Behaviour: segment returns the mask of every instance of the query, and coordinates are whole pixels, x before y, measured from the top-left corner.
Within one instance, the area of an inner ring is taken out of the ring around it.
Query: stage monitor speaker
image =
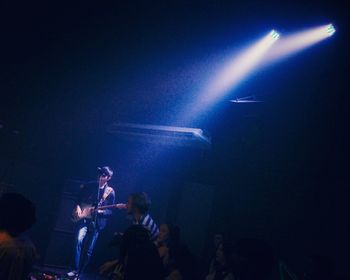
[[[75,207],[76,201],[76,196],[71,193],[66,191],[61,195],[61,200],[57,211],[56,218],[46,253],[45,259],[44,261],[45,265],[60,267],[68,267],[72,264],[73,258],[74,247],[75,237],[75,225],[71,220],[73,208]],[[65,190],[68,188],[65,185]]]

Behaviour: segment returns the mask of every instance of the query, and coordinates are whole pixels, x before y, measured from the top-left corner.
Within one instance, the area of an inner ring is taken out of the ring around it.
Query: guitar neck
[[[103,210],[107,209],[118,208],[122,205],[125,205],[123,204],[110,204],[112,205],[107,205],[98,207],[98,210]]]

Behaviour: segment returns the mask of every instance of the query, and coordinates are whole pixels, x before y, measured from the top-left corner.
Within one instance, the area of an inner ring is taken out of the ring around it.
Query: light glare
[[[329,24],[327,27],[326,31],[330,37],[331,36],[336,32],[334,25],[333,27],[333,24]]]
[[[277,31],[272,30],[261,39],[232,58],[216,73],[211,81],[207,84],[206,84],[204,89],[199,95],[198,100],[194,102],[195,106],[191,105],[185,112],[181,119],[185,121],[198,117],[201,113],[206,111],[209,106],[213,106],[224,97],[227,93],[231,92],[250,74],[257,69],[257,67],[269,48],[279,39],[280,35]]]
[[[277,31],[273,30],[270,32],[271,37],[275,40],[278,40],[280,36],[280,35]]]
[[[275,61],[286,57],[296,53],[309,47],[329,37],[335,33],[335,27],[331,24],[321,26],[319,27],[310,29],[292,34],[284,37],[276,43],[266,54],[264,60],[264,64],[270,63]]]

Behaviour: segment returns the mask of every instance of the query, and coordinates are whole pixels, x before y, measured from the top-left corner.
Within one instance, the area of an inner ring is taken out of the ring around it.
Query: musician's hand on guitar
[[[72,219],[73,222],[77,222],[82,219],[91,219],[97,211],[97,215],[98,214],[105,216],[109,215],[112,213],[109,209],[117,208],[118,209],[127,209],[127,204],[121,203],[117,204],[107,205],[96,207],[87,206],[83,207],[77,205],[73,212]]]
[[[78,205],[77,204],[75,211],[75,215],[76,213],[77,217],[81,217],[82,213],[82,210],[80,206]]]
[[[95,208],[93,207],[85,207],[87,208],[83,208],[79,216],[80,219],[85,218],[91,218],[91,217],[93,214],[95,210]]]
[[[74,209],[72,215],[72,221],[74,222],[78,221],[81,217],[82,213],[82,211],[79,205],[77,205]]]

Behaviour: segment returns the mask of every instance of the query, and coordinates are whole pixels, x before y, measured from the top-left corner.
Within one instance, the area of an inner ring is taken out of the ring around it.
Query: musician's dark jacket
[[[99,204],[99,206],[103,206],[110,205],[115,203],[115,192],[113,188],[107,185],[102,189],[100,189]],[[95,206],[96,205],[97,189],[95,188],[90,188],[83,191],[82,192],[78,200],[78,204],[81,206],[88,204]],[[104,210],[103,209],[103,213],[98,213],[97,216],[97,222],[96,226],[98,230],[100,230],[104,229],[107,223],[108,217],[112,214],[112,210],[108,209]],[[80,222],[89,225],[90,225],[92,221],[91,219],[84,219]],[[103,200],[103,194],[105,193],[109,193],[105,200],[104,198]]]

